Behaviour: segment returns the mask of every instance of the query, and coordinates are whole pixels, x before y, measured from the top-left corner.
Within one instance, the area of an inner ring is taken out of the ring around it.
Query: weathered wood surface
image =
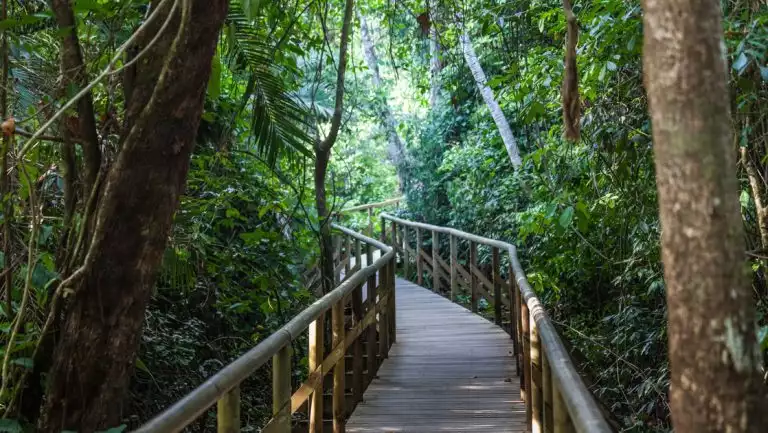
[[[398,279],[396,297],[398,338],[376,377],[365,393],[363,402],[358,405],[346,426],[347,433],[390,432],[434,433],[439,432],[483,432],[492,433],[525,432],[525,404],[520,400],[519,381],[516,372],[511,338],[501,328],[442,297],[405,280]]]

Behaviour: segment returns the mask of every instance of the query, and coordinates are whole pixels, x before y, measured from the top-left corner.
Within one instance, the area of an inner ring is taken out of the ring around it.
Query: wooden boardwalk
[[[378,376],[364,393],[364,401],[359,404],[345,426],[348,433],[383,432],[435,433],[440,432],[472,432],[495,433],[525,432],[525,406],[520,397],[519,379],[516,375],[512,341],[507,333],[492,323],[460,306],[426,289],[398,278],[396,295],[397,309],[397,341],[379,371]]]

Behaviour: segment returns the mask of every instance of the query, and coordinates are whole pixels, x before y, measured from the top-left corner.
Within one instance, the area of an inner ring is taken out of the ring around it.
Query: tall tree
[[[435,107],[439,99],[441,91],[441,84],[439,79],[439,75],[443,65],[441,59],[442,49],[437,28],[439,2],[433,0],[427,3],[429,5],[427,14],[429,21],[430,73],[430,88],[429,101],[430,107]]]
[[[513,134],[510,126],[493,93],[492,89],[488,86],[486,76],[481,64],[472,44],[466,25],[462,25],[460,41],[466,62],[473,76],[475,82],[485,102],[491,113],[493,119],[496,124],[512,164],[517,170],[522,164],[522,162],[516,140]],[[462,19],[458,17],[459,23]]]
[[[729,98],[720,5],[717,0],[646,0],[644,4],[645,43],[644,54],[645,83],[651,109],[656,170],[662,228],[662,253],[667,286],[669,350],[671,376],[670,403],[675,431],[683,433],[720,432],[768,432],[766,390],[758,373],[761,355],[756,336],[754,300],[746,279],[743,232],[738,200],[735,153],[730,125]]]
[[[346,0],[339,46],[339,56],[337,72],[334,110],[331,120],[330,130],[324,139],[317,139],[314,146],[315,150],[315,170],[314,177],[316,206],[320,223],[321,272],[323,293],[329,293],[333,288],[334,284],[333,251],[330,221],[330,215],[327,203],[326,178],[328,164],[330,160],[331,150],[338,137],[342,119],[345,78],[348,59],[348,44],[350,36],[354,11],[354,0]]]
[[[388,152],[390,159],[396,167],[401,164],[404,154],[404,147],[401,139],[397,131],[397,122],[386,99],[379,101],[377,97],[382,124],[387,134],[388,146]],[[357,14],[360,22],[361,36],[365,61],[370,71],[373,85],[375,91],[379,92],[383,90],[383,86],[378,65],[378,58],[375,49],[375,44],[365,17],[362,12],[358,9]]]
[[[228,10],[228,0],[176,0],[174,9],[169,2],[153,1],[152,9],[161,8],[159,17],[139,37],[136,52],[144,52],[144,57],[135,64],[135,75],[126,114],[126,127],[117,159],[106,174],[92,226],[93,232],[83,263],[58,289],[57,296],[67,292],[69,300],[48,379],[47,394],[38,432],[59,432],[63,430],[90,432],[118,425],[122,414],[121,405],[133,368],[145,311],[165,247],[173,216],[186,181],[188,166],[201,114],[219,31]],[[57,17],[72,17],[71,2],[65,0],[53,2]],[[79,45],[74,19],[65,30],[64,43]],[[158,34],[162,24],[173,10],[167,31]],[[73,51],[65,49],[63,56],[71,55]],[[68,23],[59,19],[60,26]]]

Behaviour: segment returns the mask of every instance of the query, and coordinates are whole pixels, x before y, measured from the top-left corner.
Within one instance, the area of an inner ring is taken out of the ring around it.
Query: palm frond
[[[248,81],[240,109],[251,108],[251,120],[252,138],[255,151],[270,164],[274,165],[280,155],[291,157],[299,154],[312,158],[307,108],[295,95],[288,91],[282,77],[285,70],[276,64],[267,35],[260,33],[247,17],[238,3],[233,1],[228,18],[227,37],[228,44],[224,58],[231,70],[244,73]]]

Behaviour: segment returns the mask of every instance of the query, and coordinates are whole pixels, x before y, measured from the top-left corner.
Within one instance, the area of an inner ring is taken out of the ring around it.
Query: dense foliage
[[[359,32],[354,31],[340,139],[333,149],[327,184],[331,211],[407,194],[406,216],[517,243],[531,282],[545,301],[596,396],[621,431],[669,431],[666,311],[659,242],[660,231],[650,123],[641,67],[642,14],[639,0],[578,0],[573,4],[580,28],[577,63],[583,109],[580,141],[563,140],[561,91],[566,21],[560,0],[386,1],[358,1],[357,10],[368,17],[381,69],[382,87],[374,87]],[[132,427],[160,411],[287,321],[317,296],[319,216],[313,201],[312,144],[327,131],[333,111],[339,36],[344,2],[233,0],[219,39],[185,191],[179,206],[145,322],[123,424]],[[89,193],[81,171],[85,156],[80,145],[71,156],[66,145],[81,142],[75,134],[78,112],[63,105],[81,89],[60,74],[61,34],[45,1],[3,1],[10,13],[0,26],[9,48],[2,60],[8,71],[5,117],[16,122],[3,125],[2,238],[3,300],[0,306],[3,387],[0,393],[0,431],[30,429],[35,417],[19,403],[27,378],[35,369],[44,326],[53,309],[54,287],[73,270],[67,249],[89,228]],[[768,348],[768,209],[763,206],[768,195],[768,9],[763,1],[723,2],[735,134],[734,151],[740,154],[741,201],[755,300],[760,310],[762,347]],[[119,52],[117,68],[131,61],[119,50],[152,11],[151,1],[79,0],[72,2],[88,74],[95,78]],[[126,84],[122,75],[109,74],[92,89],[104,167],[109,167],[121,150]],[[523,158],[523,168],[514,171],[492,117],[461,54],[459,21],[468,31],[491,86],[516,136]],[[269,415],[267,377],[255,376],[244,388],[243,419],[254,432]],[[395,166],[387,141],[392,127],[381,122],[384,106],[394,111],[395,131],[405,144],[404,160]],[[62,114],[36,146],[29,147],[29,136],[62,109]],[[361,231],[368,225],[366,215],[352,215],[345,223]],[[202,419],[196,429],[210,432],[212,419]],[[440,89],[436,104],[427,102],[432,88]],[[433,75],[433,55],[439,55],[439,74]]]
[[[581,140],[574,144],[563,139],[560,92],[562,80],[565,20],[560,1],[485,3],[475,8],[473,36],[491,85],[515,130],[525,157],[524,169],[514,174],[496,128],[456,50],[446,55],[447,64],[440,77],[447,94],[443,104],[431,113],[416,140],[409,143],[410,163],[405,167],[412,181],[405,190],[413,217],[515,242],[521,247],[530,282],[542,294],[590,381],[592,389],[623,431],[665,431],[669,429],[668,368],[666,359],[665,296],[658,239],[660,232],[647,102],[643,89],[641,65],[642,20],[639,2],[605,0],[573,3],[581,27],[578,48],[579,85],[584,105]],[[733,88],[734,128],[742,139],[737,145],[750,150],[762,174],[764,159],[766,100],[768,88],[766,7],[736,3],[727,5],[726,30]],[[748,230],[755,299],[762,312],[767,311],[764,263],[753,194],[742,166],[742,201],[745,226]],[[448,39],[452,36],[451,22],[436,23]]]

